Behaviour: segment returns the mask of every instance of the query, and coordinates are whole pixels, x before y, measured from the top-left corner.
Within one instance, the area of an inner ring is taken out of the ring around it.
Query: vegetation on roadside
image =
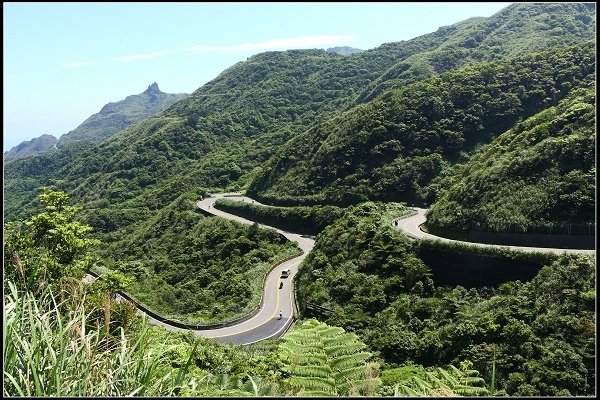
[[[264,278],[273,267],[283,261],[301,253],[295,242],[290,242],[273,230],[260,228],[256,225],[248,226],[216,217],[206,217],[194,211],[197,192],[188,192],[145,222],[136,235],[108,245],[101,253],[109,263],[107,267],[121,272],[134,279],[128,293],[151,310],[165,317],[199,325],[223,322],[243,317],[260,306]]]
[[[226,199],[220,199],[215,202],[215,207],[224,211],[264,224],[297,233],[316,235],[338,218],[344,213],[344,209],[334,206],[290,207],[281,207],[260,205]]]
[[[587,226],[595,223],[595,184],[596,166],[594,151],[596,145],[595,84],[588,88],[574,90],[556,106],[548,108],[517,125],[477,151],[449,180],[449,186],[432,206],[428,214],[428,226],[439,229],[467,230],[472,229],[501,232],[511,231],[566,234],[565,227],[569,224],[577,224],[585,226],[579,232],[588,234]]]
[[[301,266],[297,279],[299,307],[304,316],[318,315],[320,320],[343,328],[362,337],[371,350],[385,360],[384,370],[410,363],[432,367],[469,361],[487,382],[494,382],[494,389],[512,395],[528,396],[591,395],[595,389],[592,384],[595,376],[595,257],[570,255],[552,256],[540,254],[523,255],[524,259],[545,264],[530,282],[510,281],[495,287],[466,288],[435,285],[428,268],[419,257],[419,246],[391,227],[390,204],[366,203],[352,207],[348,213],[328,227],[318,237],[314,249]],[[496,255],[520,262],[517,254],[500,252]],[[329,312],[315,312],[310,303],[325,307]]]

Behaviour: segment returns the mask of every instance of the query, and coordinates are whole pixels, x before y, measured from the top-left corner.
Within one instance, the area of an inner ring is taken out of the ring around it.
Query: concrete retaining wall
[[[497,286],[504,282],[518,280],[523,282],[531,280],[538,272],[543,265],[539,262],[525,261],[514,261],[471,253],[461,253],[425,248],[420,251],[420,256],[427,265],[432,269],[434,284],[444,286],[454,286],[459,285],[467,288],[487,286]]]
[[[538,234],[514,233],[506,233],[470,231],[467,239],[472,242],[507,245],[534,247],[585,249],[595,249],[595,236],[591,235],[560,235]]]

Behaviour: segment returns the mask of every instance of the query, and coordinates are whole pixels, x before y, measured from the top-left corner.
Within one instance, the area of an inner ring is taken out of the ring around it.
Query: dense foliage
[[[122,240],[127,244],[117,241],[107,246],[101,253],[113,269],[120,271],[135,279],[127,292],[149,308],[160,315],[196,324],[205,324],[225,321],[243,316],[259,306],[263,289],[263,279],[272,267],[284,260],[300,253],[295,243],[287,240],[272,230],[244,225],[220,218],[204,217],[194,211],[195,193],[186,193],[143,224],[134,236]]]
[[[250,185],[248,194],[262,201],[278,202],[294,199],[298,202],[327,202],[341,204],[351,204],[368,198],[395,201],[430,202],[436,198],[440,179],[448,174],[450,166],[479,144],[486,143],[521,120],[557,103],[567,96],[571,88],[593,83],[595,67],[595,46],[591,41],[579,45],[523,56],[509,61],[485,63],[453,71],[388,92],[381,97],[314,126],[303,134],[292,139],[265,165],[263,170]]]
[[[344,211],[341,207],[329,206],[297,207],[281,207],[267,206],[226,199],[220,199],[215,203],[215,207],[233,214],[247,218],[247,219],[296,233],[316,235],[326,227],[342,215]]]
[[[588,395],[595,390],[591,384],[594,380],[595,257],[562,255],[540,270],[531,282],[507,282],[497,288],[487,287],[476,289],[434,286],[426,265],[419,259],[417,249],[402,234],[392,231],[391,216],[384,217],[390,204],[380,205],[365,203],[355,207],[343,217],[325,229],[317,239],[314,249],[301,267],[298,278],[298,295],[302,312],[307,316],[315,309],[310,303],[326,307],[319,313],[325,322],[342,327],[357,334],[392,367],[410,362],[430,367],[470,361],[488,383],[494,375],[495,388],[512,395]]]
[[[560,224],[576,223],[585,224],[595,222],[595,156],[594,151],[596,143],[595,116],[595,88],[575,90],[555,107],[551,107],[522,122],[476,152],[469,161],[450,178],[451,185],[432,206],[428,215],[428,226],[435,228],[465,230],[475,226],[480,230],[501,231],[534,231],[546,228],[543,233],[551,232],[552,224],[558,225],[553,230],[558,233]]]
[[[589,3],[535,4],[515,3],[488,18],[474,17],[453,25],[440,27],[437,31],[420,38],[449,38],[440,45],[415,54],[399,62],[367,86],[357,98],[357,103],[364,103],[393,88],[399,88],[410,83],[458,68],[482,62],[514,58],[529,53],[577,43],[584,38],[592,38],[595,34],[595,4]]]

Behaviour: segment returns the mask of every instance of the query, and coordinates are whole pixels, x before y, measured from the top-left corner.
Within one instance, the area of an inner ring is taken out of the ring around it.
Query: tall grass
[[[179,369],[172,368],[164,357],[167,348],[150,344],[148,337],[148,327],[144,321],[140,329],[128,335],[121,327],[120,336],[107,338],[97,329],[86,324],[85,300],[81,298],[77,307],[60,307],[49,289],[36,298],[30,293],[20,293],[12,282],[8,282],[8,290],[4,297],[3,326],[3,396],[160,396],[177,395],[188,387],[190,376],[188,370],[196,348],[192,350],[185,366]]]

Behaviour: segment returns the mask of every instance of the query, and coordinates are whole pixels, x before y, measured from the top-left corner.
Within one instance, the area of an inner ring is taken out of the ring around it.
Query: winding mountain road
[[[426,222],[426,215],[427,209],[413,207],[416,214],[396,219],[394,225],[408,236],[414,239],[428,239],[465,244],[473,246],[484,247],[509,248],[507,249],[527,252],[564,253],[591,254],[595,254],[596,249],[566,249],[552,248],[532,247],[514,246],[487,244],[481,243],[460,241],[444,238],[427,233],[421,230],[420,226]]]
[[[141,305],[134,301],[140,314],[144,314],[152,324],[159,325],[170,331],[192,332],[199,336],[212,338],[219,342],[247,345],[266,339],[278,337],[287,331],[293,322],[295,304],[292,282],[298,270],[298,267],[314,246],[314,240],[306,236],[287,232],[264,224],[257,225],[273,229],[291,241],[296,241],[303,252],[302,254],[280,264],[273,268],[266,278],[260,309],[250,318],[230,326],[206,329],[196,329],[180,327],[181,323],[164,319],[160,320],[154,317],[143,310]],[[251,199],[243,196],[238,193],[225,193],[214,195],[197,202],[197,207],[207,213],[217,216],[249,225],[255,222],[243,218],[214,208],[214,203],[219,199],[224,197],[261,204]],[[281,270],[289,269],[291,274],[287,277],[281,277]],[[97,278],[89,274],[84,277],[84,281],[90,282]],[[127,294],[118,295],[118,299],[128,298]]]
[[[279,265],[270,272],[266,280],[262,304],[258,313],[250,319],[235,325],[218,329],[202,330],[194,331],[198,335],[215,339],[220,342],[227,342],[247,345],[262,340],[280,336],[292,324],[294,311],[294,298],[292,281],[298,271],[298,267],[314,246],[314,240],[301,235],[284,231],[277,228],[262,224],[257,225],[273,229],[291,241],[296,241],[304,253]],[[226,197],[248,202],[259,203],[249,198],[236,193],[225,193],[214,195],[197,202],[197,207],[210,214],[249,225],[255,222],[214,208],[214,204],[218,199]],[[290,275],[286,278],[281,278],[281,271],[290,268]],[[280,282],[283,282],[283,287],[279,289]],[[282,315],[279,320],[279,311]]]
[[[229,326],[210,329],[195,329],[179,327],[177,321],[159,320],[146,313],[138,305],[138,312],[146,315],[150,322],[171,331],[192,332],[199,336],[212,338],[219,342],[247,345],[266,339],[278,337],[287,331],[293,322],[295,304],[292,281],[298,271],[298,267],[313,248],[315,242],[312,238],[302,235],[288,232],[263,224],[258,224],[259,226],[273,229],[291,241],[296,241],[303,252],[303,254],[282,263],[273,268],[266,278],[261,305],[260,309],[251,318]],[[394,220],[394,226],[413,239],[430,239],[451,242],[457,242],[474,246],[480,246],[504,248],[528,252],[539,252],[593,254],[596,250],[564,249],[512,246],[508,246],[458,241],[436,236],[423,231],[419,228],[426,220],[427,209],[419,208],[413,208],[415,214],[399,218]],[[255,222],[246,219],[214,208],[214,203],[220,198],[235,198],[236,200],[261,204],[238,193],[224,193],[213,195],[197,202],[197,207],[206,213],[249,225]],[[290,269],[290,275],[286,278],[280,277],[283,269]],[[95,278],[88,274],[84,279],[89,282]]]

